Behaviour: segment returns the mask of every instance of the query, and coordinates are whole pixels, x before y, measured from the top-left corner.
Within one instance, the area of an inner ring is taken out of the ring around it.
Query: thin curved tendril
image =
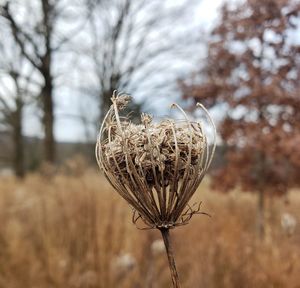
[[[175,210],[174,215],[175,215],[175,219],[177,219],[181,213],[180,209],[182,205],[180,204],[185,201],[183,201],[185,197],[180,198],[182,194],[185,195],[184,191],[187,190],[188,186],[187,180],[190,173],[191,155],[192,149],[191,144],[192,146],[192,129],[191,124],[185,112],[178,104],[174,103],[173,103],[171,107],[173,108],[177,108],[183,115],[188,124],[189,130],[189,137],[190,141],[188,147],[189,150],[188,155],[188,160],[186,164],[185,163],[186,167],[183,178],[179,193],[180,197],[177,197],[175,206],[178,202],[178,207],[180,207],[180,208]]]
[[[210,155],[210,159],[206,168],[206,170],[208,169],[212,161],[215,151],[217,142],[216,139],[217,136],[216,127],[208,111],[201,103],[197,103],[196,106],[196,107],[200,107],[205,113],[209,121],[213,128],[213,147]]]

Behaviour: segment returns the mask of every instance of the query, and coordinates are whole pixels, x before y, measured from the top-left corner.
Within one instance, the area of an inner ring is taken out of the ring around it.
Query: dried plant
[[[197,104],[205,113],[214,131],[213,145],[211,151],[206,134],[200,122],[193,122],[189,120],[186,114],[179,105],[173,103],[172,108],[177,108],[185,120],[176,121],[171,119],[166,119],[154,124],[152,117],[147,114],[141,114],[141,124],[137,125],[130,122],[127,117],[121,117],[119,113],[126,107],[131,98],[127,95],[114,93],[111,99],[112,104],[103,121],[96,146],[96,157],[99,165],[108,180],[117,191],[130,205],[133,209],[133,223],[137,224],[140,219],[145,226],[139,229],[150,229],[155,228],[160,230],[165,244],[174,287],[180,287],[172,249],[170,242],[169,229],[186,224],[194,214],[207,214],[200,211],[201,204],[188,205],[190,200],[203,178],[212,160],[216,143],[216,133],[214,124],[206,109],[201,104]]]

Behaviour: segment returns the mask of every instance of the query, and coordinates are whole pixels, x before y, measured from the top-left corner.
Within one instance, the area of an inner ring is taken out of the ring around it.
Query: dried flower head
[[[128,104],[131,100],[131,96],[130,96],[126,94],[116,95],[116,91],[115,90],[112,96],[111,101],[116,104],[117,109],[120,111],[124,109]]]
[[[211,151],[205,133],[200,122],[193,122],[189,120],[186,114],[179,105],[173,103],[172,107],[178,109],[182,114],[185,120],[177,121],[166,119],[158,123],[153,123],[151,115],[141,114],[141,124],[137,125],[131,123],[129,119],[120,117],[119,111],[125,108],[130,100],[129,95],[114,93],[111,106],[105,117],[101,127],[96,147],[96,157],[99,165],[110,183],[125,200],[130,204],[134,211],[133,216],[134,223],[141,219],[147,228],[169,229],[181,225],[187,224],[194,214],[206,214],[200,211],[200,204],[189,205],[190,200],[203,178],[212,160],[215,148],[215,127],[207,111],[201,104],[197,104],[206,114],[214,130],[214,142]]]

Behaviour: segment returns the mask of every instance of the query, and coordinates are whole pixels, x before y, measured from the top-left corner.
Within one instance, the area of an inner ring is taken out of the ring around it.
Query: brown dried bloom
[[[147,126],[152,122],[153,118],[152,116],[146,113],[142,113],[141,115],[141,119],[142,125],[143,123],[146,127]]]
[[[178,109],[185,118],[181,121],[175,121],[171,119],[166,119],[157,124],[152,122],[152,116],[142,113],[141,118],[141,124],[137,125],[131,123],[129,119],[120,117],[119,111],[125,108],[130,100],[129,96],[125,94],[118,94],[114,93],[112,97],[112,104],[103,121],[96,146],[96,158],[106,177],[111,184],[124,199],[130,204],[134,211],[132,220],[136,224],[140,218],[146,226],[144,229],[156,228],[160,230],[165,244],[174,288],[179,288],[180,284],[170,240],[169,229],[186,224],[194,214],[206,214],[200,211],[200,204],[190,206],[188,203],[202,180],[212,160],[216,144],[216,133],[214,124],[207,111],[201,104],[197,104],[205,113],[214,130],[214,141],[212,150],[209,149],[208,141],[200,122],[193,122],[189,120],[186,114],[179,105],[173,103],[172,107]]]
[[[125,108],[131,98],[127,95],[114,93],[112,99],[112,105],[105,117],[100,131],[96,147],[96,157],[99,165],[110,183],[125,200],[130,204],[134,211],[133,218],[134,224],[139,219],[143,220],[147,228],[167,229],[186,224],[194,214],[200,214],[200,204],[191,206],[187,204],[195,192],[208,169],[214,153],[215,145],[215,135],[213,148],[211,152],[207,139],[200,122],[191,122],[180,106],[174,103],[171,107],[179,109],[184,117],[183,121],[175,121],[171,119],[166,119],[157,124],[152,122],[152,116],[142,113],[141,118],[141,124],[137,125],[133,124],[127,119],[119,117],[119,111]],[[214,124],[203,105],[197,104],[206,114],[215,132]]]
[[[128,94],[117,95],[117,97],[115,91],[112,96],[111,101],[114,103],[116,103],[116,106],[119,111],[123,110],[128,104],[131,100],[131,96],[127,95]]]

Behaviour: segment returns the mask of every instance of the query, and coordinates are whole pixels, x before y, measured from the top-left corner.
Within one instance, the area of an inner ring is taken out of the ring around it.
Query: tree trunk
[[[45,31],[44,38],[45,36],[45,54],[41,58],[42,65],[40,70],[44,78],[44,86],[42,92],[43,113],[44,113],[43,121],[44,127],[44,146],[45,160],[50,163],[55,163],[55,152],[54,125],[54,113],[53,90],[53,81],[51,71],[52,56],[51,41],[51,36],[53,32],[53,25],[51,17],[51,12],[53,11],[53,7],[49,0],[41,0],[43,15],[43,24]]]
[[[261,240],[264,238],[265,234],[265,198],[264,191],[261,189],[258,194],[258,201],[257,220],[257,227],[258,235]]]
[[[45,160],[50,163],[54,163],[55,161],[55,143],[53,127],[54,127],[54,114],[53,93],[52,80],[50,76],[46,76],[45,79],[45,85],[43,89],[42,99],[43,103],[44,116],[43,120],[44,128],[44,146]]]
[[[15,175],[20,178],[22,178],[25,176],[24,163],[24,142],[22,132],[22,117],[23,103],[17,99],[16,104],[16,110],[13,116],[13,131],[14,153],[14,167]]]

